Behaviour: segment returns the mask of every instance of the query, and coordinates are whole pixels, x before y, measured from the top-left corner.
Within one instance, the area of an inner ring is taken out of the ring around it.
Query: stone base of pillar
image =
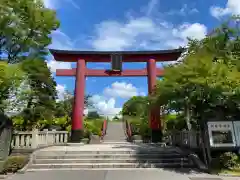
[[[154,143],[162,142],[162,140],[163,134],[161,129],[152,129],[151,132],[151,141]]]
[[[80,143],[83,138],[83,134],[84,134],[83,130],[79,129],[81,130],[73,130],[71,131],[70,142],[73,143]]]

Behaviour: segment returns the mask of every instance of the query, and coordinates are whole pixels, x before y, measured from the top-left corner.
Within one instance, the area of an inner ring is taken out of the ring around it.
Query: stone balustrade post
[[[39,130],[37,129],[33,129],[32,132],[32,140],[31,147],[34,149],[38,147],[39,143],[39,139],[38,134],[39,136]]]

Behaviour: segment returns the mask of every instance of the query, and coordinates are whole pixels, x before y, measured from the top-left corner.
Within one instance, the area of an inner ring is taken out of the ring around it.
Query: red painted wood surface
[[[54,58],[56,61],[69,62],[75,62],[79,60],[80,59],[85,59],[86,62],[111,62],[111,60],[110,55],[104,54],[97,55],[95,54],[69,54],[53,53]],[[123,62],[146,62],[150,59],[154,59],[158,62],[167,61],[173,61],[178,59],[181,54],[181,52],[177,52],[173,53],[157,54],[135,54],[123,55]]]
[[[156,63],[155,59],[149,59],[148,63],[147,61],[148,80],[148,93],[150,94],[155,93],[152,91],[154,91],[156,84],[157,71],[156,67]],[[157,108],[152,108],[150,112],[150,117],[149,122],[151,129],[159,129],[161,128],[160,111],[160,107],[155,107]]]
[[[85,87],[85,73],[86,63],[83,61],[78,61],[77,64],[76,76],[75,85],[74,104],[73,108],[72,121],[72,130],[81,130],[83,129],[84,111],[84,105]]]
[[[119,72],[109,72],[105,70],[90,69],[86,69],[85,71],[85,75],[91,77],[99,77],[116,76],[123,76],[127,77],[136,76],[147,76],[148,74],[148,73],[147,69],[131,70],[122,70],[124,71],[117,73]],[[57,69],[56,71],[56,75],[59,76],[75,76],[76,74],[76,68],[72,68],[74,69]],[[157,68],[156,71],[156,76],[162,76],[164,75],[164,71],[163,69]]]

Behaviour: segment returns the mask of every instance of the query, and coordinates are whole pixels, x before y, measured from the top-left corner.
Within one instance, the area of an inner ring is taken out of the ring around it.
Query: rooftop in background
[[[123,62],[145,62],[150,59],[154,59],[157,61],[174,61],[178,59],[184,50],[183,48],[178,48],[180,49],[163,50],[147,51],[78,51],[60,50],[50,49],[50,51],[54,57],[56,61],[72,62],[76,62],[79,59],[84,59],[88,62],[111,62],[111,55],[114,54],[119,54],[122,56]]]

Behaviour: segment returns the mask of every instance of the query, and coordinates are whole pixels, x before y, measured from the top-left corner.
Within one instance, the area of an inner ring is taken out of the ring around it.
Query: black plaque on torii
[[[111,54],[111,70],[113,71],[117,71],[121,72],[122,70],[122,54],[114,53],[115,54]]]

